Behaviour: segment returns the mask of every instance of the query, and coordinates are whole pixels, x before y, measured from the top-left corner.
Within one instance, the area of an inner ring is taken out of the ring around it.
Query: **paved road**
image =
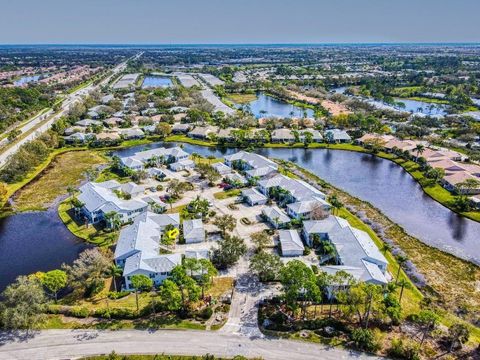
[[[114,351],[121,354],[132,354],[139,353],[148,354],[163,353],[177,355],[203,355],[208,353],[224,357],[232,357],[236,355],[242,355],[248,357],[261,357],[267,360],[316,359],[330,360],[353,359],[379,359],[377,358],[347,350],[299,341],[252,337],[208,331],[180,330],[143,331],[137,330],[108,331],[64,330],[48,330],[37,333],[34,337],[27,339],[17,338],[9,339],[6,333],[0,340],[0,359],[11,360],[15,359],[24,360],[70,359],[88,355],[107,354]]]
[[[36,138],[49,129],[53,123],[66,113],[73,104],[82,100],[84,96],[108,83],[109,80],[114,76],[125,69],[127,63],[130,59],[118,65],[112,70],[112,74],[103,80],[97,85],[91,84],[68,95],[62,103],[61,110],[54,115],[47,121],[37,128],[32,132],[17,142],[12,146],[0,153],[0,168],[4,165],[10,155],[16,152],[23,144]],[[24,133],[30,130],[45,121],[46,116],[41,115],[24,125],[24,126],[19,129]],[[137,58],[144,53],[139,53],[132,58]],[[53,114],[51,109],[47,116]]]

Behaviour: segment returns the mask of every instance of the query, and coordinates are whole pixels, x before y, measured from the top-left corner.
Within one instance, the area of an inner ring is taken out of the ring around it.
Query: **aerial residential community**
[[[0,359],[178,360],[213,359],[480,359],[480,39],[468,24],[476,24],[479,5],[469,0],[428,6],[410,2],[415,14],[393,3],[391,12],[350,1],[349,9],[338,3],[300,1],[295,7],[266,0],[256,3],[257,14],[247,14],[236,4],[185,1],[185,5],[118,1],[113,8],[102,1],[66,11],[63,3],[42,5],[26,0],[26,4],[5,4],[0,16],[0,338]],[[19,28],[16,14],[42,14],[42,19]],[[339,30],[339,13],[343,19],[358,30]],[[265,30],[253,34],[246,28],[261,23]],[[275,9],[278,22],[265,13],[267,4],[269,12]],[[391,32],[378,19],[390,22]],[[303,15],[296,19],[297,5]]]

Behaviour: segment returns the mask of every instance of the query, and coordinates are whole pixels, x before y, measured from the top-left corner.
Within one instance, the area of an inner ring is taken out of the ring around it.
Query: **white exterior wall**
[[[162,284],[164,280],[168,278],[170,274],[168,273],[156,273],[150,272],[143,270],[136,270],[136,271],[132,273],[127,276],[124,276],[125,284],[127,290],[134,290],[131,286],[131,282],[130,280],[132,275],[144,275],[148,277],[153,281],[155,286],[158,286]]]

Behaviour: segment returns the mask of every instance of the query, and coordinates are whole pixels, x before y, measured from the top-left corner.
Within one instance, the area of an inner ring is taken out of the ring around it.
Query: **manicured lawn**
[[[240,104],[246,104],[251,102],[257,99],[257,98],[256,94],[251,94],[235,93],[231,93],[233,94],[228,94],[228,99],[229,99],[235,103]]]
[[[34,210],[44,210],[59,196],[66,194],[68,186],[77,187],[84,177],[84,173],[88,170],[105,163],[107,159],[98,152],[85,150],[87,151],[73,151],[58,155],[44,171],[34,180],[17,192],[15,196],[15,210],[21,211]]]
[[[195,139],[190,138],[184,135],[172,135],[164,139],[164,141],[169,142],[182,142],[191,144],[195,145],[206,146],[211,147],[216,146],[216,143],[212,143],[212,142]]]
[[[58,209],[58,213],[62,221],[74,235],[90,243],[100,246],[110,246],[116,242],[118,238],[118,232],[106,232],[97,225],[89,225],[87,226],[79,221],[74,215],[74,211],[69,198],[60,203]]]
[[[231,190],[216,192],[218,193],[214,193],[214,197],[219,200],[222,200],[231,197],[239,196],[241,194],[241,190],[239,189],[229,189]]]

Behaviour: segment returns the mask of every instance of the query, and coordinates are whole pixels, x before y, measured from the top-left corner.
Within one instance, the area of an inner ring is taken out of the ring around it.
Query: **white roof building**
[[[312,235],[317,234],[321,239],[329,241],[335,247],[338,265],[331,265],[322,267],[322,270],[332,274],[341,270],[345,271],[351,275],[358,281],[363,281],[383,285],[388,283],[386,273],[388,262],[370,237],[367,233],[358,229],[351,227],[347,221],[334,215],[322,220],[304,221],[303,235],[308,243],[312,244]]]
[[[134,155],[123,157],[120,160],[124,166],[136,170],[143,169],[144,167],[150,160],[155,159],[160,163],[167,163],[176,162],[188,158],[189,154],[179,147],[167,148],[162,147],[135,153]]]
[[[279,238],[282,254],[282,256],[302,256],[304,251],[304,246],[297,230],[279,230]]]
[[[138,216],[143,212],[147,210],[148,204],[140,200],[124,200],[119,198],[113,191],[121,188],[120,184],[114,180],[111,180],[106,182],[100,183],[89,182],[80,187],[80,194],[77,199],[84,204],[82,208],[84,215],[88,218],[89,222],[95,223],[102,220],[105,214],[114,210],[119,215],[122,222],[126,222]]]
[[[205,232],[202,220],[200,219],[194,219],[190,220],[184,220],[183,225],[183,236],[186,244],[192,243],[203,242],[205,239]]]

